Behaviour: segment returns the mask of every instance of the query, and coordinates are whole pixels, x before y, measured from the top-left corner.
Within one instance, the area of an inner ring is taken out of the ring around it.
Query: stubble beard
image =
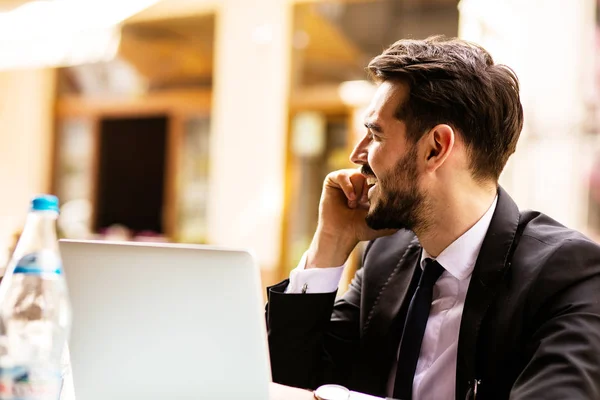
[[[377,198],[370,208],[365,219],[368,226],[373,230],[392,229],[406,229],[414,231],[425,226],[427,220],[426,211],[428,207],[425,196],[420,191],[418,187],[418,175],[416,163],[417,152],[416,145],[399,161],[390,173],[378,179],[377,186]]]

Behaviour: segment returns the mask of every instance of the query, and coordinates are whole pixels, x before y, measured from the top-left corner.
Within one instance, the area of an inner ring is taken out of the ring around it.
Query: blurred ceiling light
[[[358,80],[354,81],[347,81],[340,84],[338,88],[338,93],[343,103],[349,106],[356,107],[360,107],[369,103],[376,90],[376,86],[371,82],[364,80]]]
[[[66,66],[110,60],[116,55],[120,40],[120,24],[129,17],[154,4],[159,0],[100,1],[96,0],[38,0],[29,2],[15,9],[0,14],[0,69],[10,69],[34,67],[49,67]]]
[[[299,30],[294,33],[292,41],[293,45],[294,48],[299,49],[299,50],[304,49],[309,45],[310,41],[310,37],[308,33],[303,30]]]

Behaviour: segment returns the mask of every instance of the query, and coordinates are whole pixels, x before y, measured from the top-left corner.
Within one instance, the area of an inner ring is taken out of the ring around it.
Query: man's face
[[[365,121],[367,132],[355,148],[351,156],[352,162],[362,165],[361,172],[367,177],[370,187],[368,195],[370,205],[366,220],[367,224],[373,229],[413,229],[423,227],[427,222],[426,209],[426,197],[419,187],[418,146],[406,138],[406,125],[395,117],[398,105],[403,103],[408,97],[408,86],[397,82],[383,82],[379,87],[366,114]]]

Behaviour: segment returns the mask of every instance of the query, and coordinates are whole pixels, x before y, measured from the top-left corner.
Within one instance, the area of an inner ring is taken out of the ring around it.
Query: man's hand
[[[325,180],[321,197],[319,211],[319,221],[316,233],[309,249],[306,268],[335,267],[342,265],[346,260],[358,242],[392,234],[395,230],[373,230],[368,227],[365,220],[369,207],[368,193],[369,187],[367,180],[357,169],[348,169],[333,172],[328,175]]]
[[[312,392],[305,390],[282,385],[275,383],[270,383],[269,400],[314,400],[315,398]]]

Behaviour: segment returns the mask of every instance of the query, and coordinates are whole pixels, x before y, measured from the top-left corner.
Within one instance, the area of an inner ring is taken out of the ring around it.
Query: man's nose
[[[357,143],[350,156],[350,161],[355,164],[364,165],[368,164],[368,150],[367,152],[368,144],[368,139],[366,134],[359,143]]]

